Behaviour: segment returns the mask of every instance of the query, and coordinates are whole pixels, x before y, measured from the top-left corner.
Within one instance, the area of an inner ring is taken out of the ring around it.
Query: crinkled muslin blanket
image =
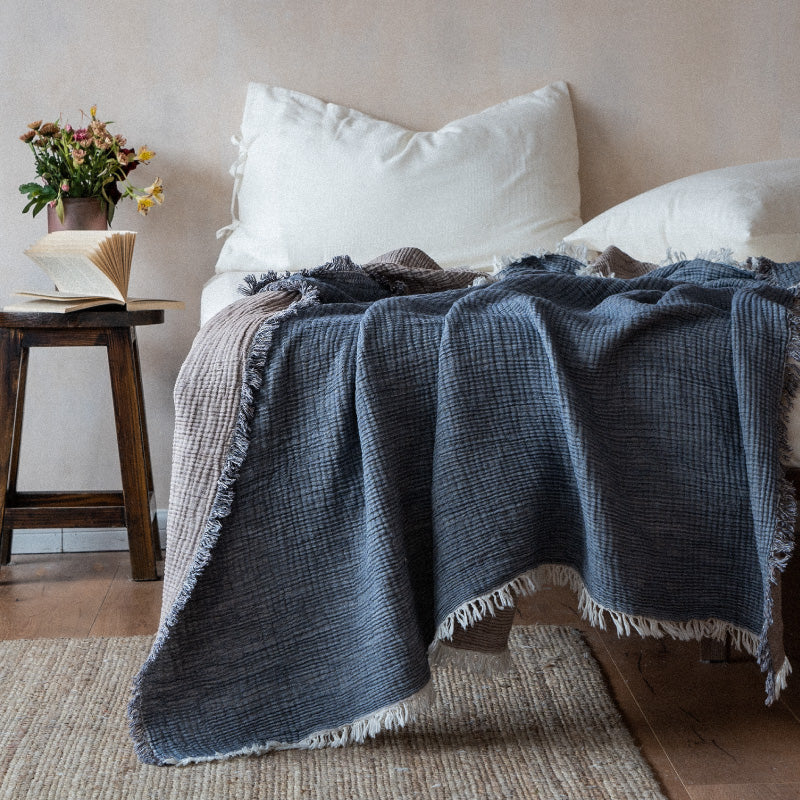
[[[433,660],[447,655],[486,666],[501,659],[516,597],[547,582],[568,583],[580,594],[580,609],[593,623],[651,635],[732,637],[760,663],[771,703],[790,673],[782,645],[778,576],[790,555],[796,503],[783,469],[785,405],[797,388],[798,330],[794,268],[761,260],[740,267],[696,259],[654,269],[611,249],[589,267],[564,255],[527,256],[488,280],[467,271],[442,271],[418,250],[400,251],[359,267],[345,257],[305,273],[250,281],[253,294],[230,306],[200,331],[176,385],[176,426],[162,621],[151,652],[135,681],[129,712],[136,751],[144,762],[172,765],[285,748],[346,744],[403,724],[424,696]]]

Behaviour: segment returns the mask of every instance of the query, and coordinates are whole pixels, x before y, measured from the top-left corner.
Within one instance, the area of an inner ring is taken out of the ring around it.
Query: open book
[[[56,290],[52,292],[16,292],[15,295],[29,299],[14,305],[6,306],[4,310],[25,311],[42,311],[64,313],[110,304],[123,305],[129,310],[150,309],[183,308],[183,302],[175,300],[132,298],[127,295],[136,233],[131,231],[109,231],[70,230],[49,233],[24,252],[51,278]]]

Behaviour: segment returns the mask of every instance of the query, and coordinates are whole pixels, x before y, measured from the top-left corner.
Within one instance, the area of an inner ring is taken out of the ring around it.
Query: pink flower
[[[30,199],[24,210],[37,214],[47,205],[54,207],[63,215],[62,200],[72,194],[73,181],[76,195],[88,191],[99,192],[105,200],[110,218],[118,201],[127,197],[137,200],[138,210],[145,215],[151,207],[162,204],[164,198],[161,180],[157,178],[148,188],[142,189],[130,183],[127,176],[141,163],[148,162],[156,153],[145,146],[137,149],[128,146],[124,136],[110,133],[108,127],[111,123],[98,119],[96,106],[92,106],[88,115],[81,110],[81,127],[76,128],[59,117],[57,121],[44,123],[40,119],[31,123],[19,138],[32,149],[35,160],[37,182],[20,185],[20,191]]]

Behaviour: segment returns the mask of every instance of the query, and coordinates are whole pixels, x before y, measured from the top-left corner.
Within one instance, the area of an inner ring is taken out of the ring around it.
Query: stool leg
[[[10,562],[13,532],[5,514],[6,504],[15,491],[19,458],[20,440],[27,360],[27,351],[22,348],[20,332],[12,329],[0,329],[0,482],[0,564],[4,565]]]
[[[149,497],[154,497],[154,486],[146,419],[143,388],[138,347],[138,339],[135,328],[131,328],[131,337],[133,360],[136,373],[137,395],[137,401],[140,412],[140,426],[141,426],[146,476]],[[153,540],[153,547],[158,561],[162,559],[158,521],[156,513],[151,513],[151,532]]]
[[[157,580],[156,555],[153,542],[147,475],[147,459],[144,452],[145,444],[141,423],[144,416],[144,409],[140,406],[137,379],[137,368],[131,328],[108,328],[108,357],[115,414],[132,574],[134,580]]]
[[[14,426],[14,434],[9,473],[9,482],[8,489],[11,496],[16,494],[20,452],[27,372],[29,352],[28,348],[23,346],[20,351],[18,387],[16,398],[16,408]]]

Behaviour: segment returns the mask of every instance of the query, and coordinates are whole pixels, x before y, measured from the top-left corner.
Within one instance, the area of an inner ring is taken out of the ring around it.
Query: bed
[[[203,324],[176,385],[176,420],[162,620],[151,654],[137,678],[129,711],[136,752],[146,763],[179,764],[284,748],[344,745],[402,725],[424,699],[432,662],[445,657],[482,669],[501,668],[516,597],[548,583],[568,583],[580,596],[581,611],[595,624],[657,636],[731,638],[762,665],[768,703],[776,698],[791,671],[782,643],[778,579],[791,554],[796,507],[787,470],[800,464],[800,424],[794,409],[800,340],[795,284],[800,280],[799,161],[768,162],[695,175],[630,200],[582,226],[577,178],[578,152],[568,87],[560,82],[423,135],[296,92],[251,83],[234,168],[234,216],[213,278],[203,292]]]

